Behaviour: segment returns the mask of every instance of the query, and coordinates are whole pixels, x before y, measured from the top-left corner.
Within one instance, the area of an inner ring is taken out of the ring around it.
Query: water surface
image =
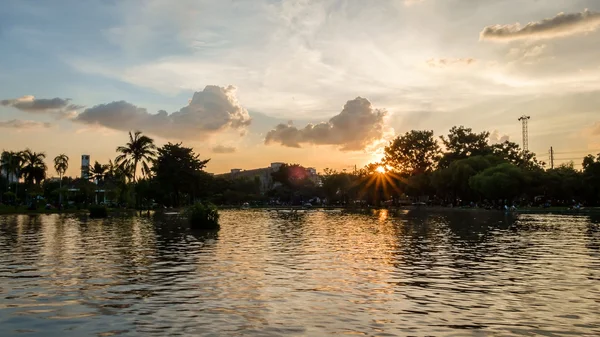
[[[99,220],[57,215],[0,217],[0,330],[2,336],[107,336],[116,335],[149,336],[203,335],[212,336],[317,336],[346,334],[372,336],[600,336],[600,219],[586,216],[536,215],[507,216],[497,212],[408,213],[392,218],[384,211],[370,215],[355,215],[317,211],[294,215],[262,211],[223,211],[219,234],[193,232],[181,224],[164,218],[125,218]]]

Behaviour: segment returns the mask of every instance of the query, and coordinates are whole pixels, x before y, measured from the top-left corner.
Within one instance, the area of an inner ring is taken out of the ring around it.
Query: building
[[[89,180],[90,178],[90,155],[85,155],[85,154],[81,156],[81,178],[84,179]]]
[[[273,181],[272,174],[273,173],[278,171],[284,163],[282,162],[273,162],[269,167],[246,170],[236,168],[231,170],[229,173],[215,175],[215,177],[219,177],[229,179],[239,179],[243,178],[250,179],[258,179],[260,182],[260,189],[262,193],[264,193],[276,187],[279,183]],[[318,184],[318,176],[315,168],[307,168],[306,171],[310,180]]]
[[[258,179],[260,183],[260,189],[262,193],[263,193],[273,188],[273,181],[271,173],[276,172],[280,166],[277,166],[275,170],[272,165],[271,167],[253,169],[249,170],[235,169],[231,169],[230,173],[220,174],[215,175],[215,177],[219,177],[227,179],[239,179],[243,178],[250,179]]]
[[[16,183],[18,182],[17,175],[18,174],[12,173],[9,174],[8,169],[5,168],[4,167],[0,173],[1,176],[7,179],[9,183]]]
[[[309,179],[315,184],[319,186],[323,185],[319,175],[318,174],[316,168],[312,167],[308,167],[310,168],[307,168],[307,171]]]

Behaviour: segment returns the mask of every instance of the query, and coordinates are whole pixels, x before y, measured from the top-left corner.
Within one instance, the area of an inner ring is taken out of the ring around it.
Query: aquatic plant
[[[205,203],[198,202],[193,205],[187,208],[183,214],[187,216],[190,226],[195,229],[212,230],[219,229],[219,215],[218,210],[216,206],[210,203]]]
[[[88,208],[90,218],[106,218],[108,215],[108,210],[106,206],[100,205],[90,205]]]

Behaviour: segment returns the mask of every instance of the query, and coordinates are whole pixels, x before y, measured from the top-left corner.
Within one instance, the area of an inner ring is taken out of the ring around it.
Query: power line
[[[555,158],[555,160],[582,160],[585,158],[583,157],[573,157],[569,158]]]
[[[558,152],[553,152],[556,154],[574,154],[581,153],[594,154],[600,152],[600,149],[595,149],[597,150],[586,150],[576,151]]]

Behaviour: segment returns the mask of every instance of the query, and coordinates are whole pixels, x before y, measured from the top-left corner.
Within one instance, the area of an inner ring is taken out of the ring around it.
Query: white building
[[[90,155],[85,155],[85,154],[81,156],[81,178],[84,179],[90,179]]]
[[[2,169],[0,172],[0,175],[3,177],[7,178],[8,182],[11,183],[17,183],[18,181],[18,176],[17,172],[8,172],[8,168],[4,166],[8,163],[1,163]]]
[[[7,169],[3,169],[0,173],[1,173],[1,176],[7,178],[8,182],[11,183],[16,183],[18,182],[17,175],[12,173],[10,174],[9,175]]]

